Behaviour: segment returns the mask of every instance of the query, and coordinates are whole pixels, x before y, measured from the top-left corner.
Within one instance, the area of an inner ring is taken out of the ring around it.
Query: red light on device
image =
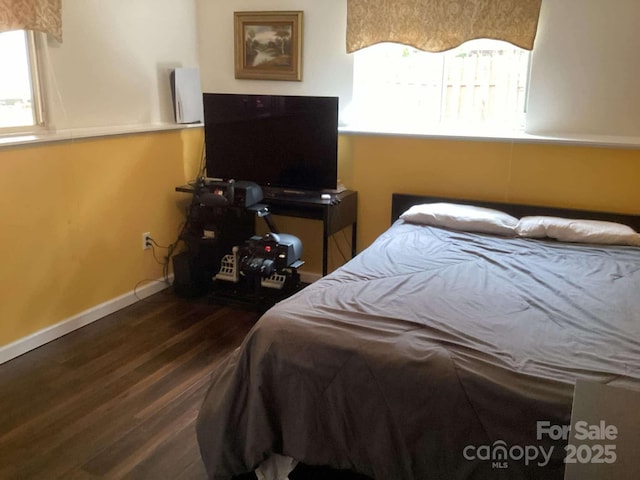
[[[266,253],[270,253],[271,251],[271,246],[267,246],[269,245],[265,246],[265,251]]]

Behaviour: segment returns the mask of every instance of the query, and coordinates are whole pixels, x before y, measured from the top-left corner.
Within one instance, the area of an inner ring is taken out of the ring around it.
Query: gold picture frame
[[[234,12],[235,54],[235,79],[247,79],[301,81],[302,77],[302,55],[303,11],[263,11],[261,12]]]

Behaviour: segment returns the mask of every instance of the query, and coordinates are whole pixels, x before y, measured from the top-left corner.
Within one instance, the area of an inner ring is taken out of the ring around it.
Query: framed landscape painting
[[[303,11],[269,11],[267,12],[234,12],[235,50],[235,78],[244,79],[283,80],[300,81],[302,77],[302,31]]]

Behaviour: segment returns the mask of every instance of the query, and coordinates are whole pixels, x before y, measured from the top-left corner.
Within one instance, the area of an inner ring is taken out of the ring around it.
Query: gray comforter
[[[537,435],[537,421],[559,426],[569,423],[574,382],[577,378],[635,389],[640,389],[640,249],[631,247],[599,247],[478,235],[407,224],[399,221],[347,265],[272,308],[260,319],[242,344],[214,374],[197,422],[198,441],[209,476],[220,480],[252,470],[273,452],[288,455],[305,463],[352,469],[378,479],[562,478],[563,441]],[[499,456],[503,445],[508,456]]]

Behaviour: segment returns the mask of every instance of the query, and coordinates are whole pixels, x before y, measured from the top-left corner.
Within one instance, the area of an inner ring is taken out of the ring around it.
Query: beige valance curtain
[[[395,42],[413,46],[421,50],[436,52],[444,51],[458,46],[466,41],[479,38],[486,38],[504,40],[525,49],[532,50],[534,42],[542,0],[348,0],[347,29],[347,52],[352,52],[380,42]]]
[[[0,32],[23,29],[38,31],[50,34],[58,41],[62,42],[62,27],[61,0],[0,0]]]

